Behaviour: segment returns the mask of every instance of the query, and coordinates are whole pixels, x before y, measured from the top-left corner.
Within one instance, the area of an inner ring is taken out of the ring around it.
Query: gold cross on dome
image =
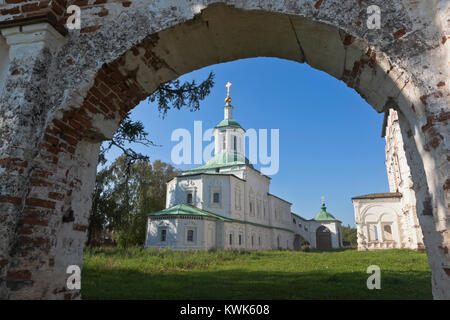
[[[227,97],[229,97],[230,89],[230,88],[232,84],[230,82],[226,82],[228,83],[224,86],[227,88]]]

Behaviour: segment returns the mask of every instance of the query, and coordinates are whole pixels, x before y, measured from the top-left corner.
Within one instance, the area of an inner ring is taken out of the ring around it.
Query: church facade
[[[386,166],[390,193],[378,193],[359,196],[352,198],[357,228],[358,250],[372,250],[402,248],[406,248],[420,251],[424,251],[423,234],[417,216],[415,205],[416,201],[411,174],[403,147],[403,142],[398,121],[397,112],[391,109],[385,115],[382,135],[386,140]]]
[[[256,170],[244,155],[244,137],[245,131],[232,116],[233,107],[230,103],[231,99],[228,93],[224,110],[224,119],[214,128],[215,149],[213,158],[202,166],[185,171],[167,183],[166,209],[148,215],[146,240],[145,247],[169,247],[176,250],[220,248],[227,249],[246,249],[250,250],[281,249],[299,250],[303,239],[309,242],[311,248],[338,248],[342,246],[341,222],[327,212],[324,202],[321,210],[314,219],[306,219],[291,212],[291,203],[270,193],[270,184],[271,178]]]

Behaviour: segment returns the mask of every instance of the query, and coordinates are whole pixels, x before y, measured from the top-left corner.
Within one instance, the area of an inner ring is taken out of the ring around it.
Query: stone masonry
[[[111,138],[126,113],[148,96],[162,83],[204,66],[244,58],[262,56],[283,58],[305,63],[342,81],[355,90],[378,112],[396,109],[416,199],[416,209],[432,273],[433,296],[437,299],[450,299],[450,179],[449,124],[450,110],[449,71],[450,57],[449,2],[445,0],[288,0],[208,1],[194,0],[134,1],[104,0],[1,0],[0,5],[0,185],[0,297],[12,299],[80,299],[80,291],[66,289],[67,266],[83,264],[83,251],[88,225],[99,147],[103,140]],[[65,27],[67,7],[73,3],[81,8],[81,30],[69,30]],[[367,29],[368,5],[377,5],[381,11],[381,29]]]

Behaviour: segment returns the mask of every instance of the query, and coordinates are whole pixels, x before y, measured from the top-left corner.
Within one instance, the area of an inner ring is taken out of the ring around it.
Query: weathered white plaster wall
[[[433,275],[433,294],[435,298],[450,298],[450,219],[448,211],[450,196],[448,128],[449,100],[448,87],[449,27],[447,21],[450,4],[446,1],[432,0],[423,2],[376,0],[372,3],[390,9],[383,17],[383,29],[369,31],[365,25],[368,3],[336,0],[326,1],[304,0],[286,2],[269,0],[257,1],[154,1],[135,0],[127,7],[116,1],[82,9],[83,29],[69,33],[62,42],[38,38],[41,34],[54,35],[52,29],[37,33],[36,42],[26,44],[34,50],[17,50],[11,44],[7,79],[0,105],[1,216],[0,233],[0,296],[11,298],[79,298],[80,291],[65,292],[64,266],[68,264],[82,264],[82,245],[86,237],[86,226],[79,225],[88,215],[89,200],[74,213],[75,220],[61,225],[61,217],[75,199],[89,199],[93,186],[85,174],[97,166],[94,156],[87,165],[78,165],[79,151],[86,152],[84,143],[98,144],[112,135],[127,112],[164,82],[196,69],[213,64],[242,58],[262,56],[283,58],[306,63],[343,81],[358,92],[376,111],[383,112],[389,107],[397,109],[406,158],[411,171],[416,200],[416,210]],[[73,241],[65,240],[61,230],[67,228],[74,230]],[[0,16],[0,21],[12,19],[11,15]],[[23,256],[11,248],[24,250]],[[39,198],[29,197],[30,193],[39,194]],[[23,234],[29,227],[34,232]],[[31,31],[24,27],[21,34]],[[108,14],[99,14],[105,8]],[[59,244],[61,250],[53,250]]]

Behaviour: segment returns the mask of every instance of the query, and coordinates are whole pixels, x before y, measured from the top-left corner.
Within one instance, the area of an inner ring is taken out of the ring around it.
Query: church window
[[[369,241],[378,241],[378,233],[377,226],[374,224],[370,224],[368,225],[369,233]]]
[[[192,193],[188,193],[187,196],[187,202],[188,204],[192,204],[192,201],[193,197]]]
[[[232,235],[230,232],[229,237],[229,242],[230,246],[233,244]]]
[[[258,241],[259,246],[261,246],[261,236],[259,236]]]
[[[235,189],[235,209],[237,210],[241,210],[241,194],[240,189],[241,188],[237,187]]]
[[[257,204],[256,211],[257,217],[260,218],[261,214],[261,205],[260,200],[257,200]]]
[[[233,136],[233,149],[236,153],[237,149],[237,137],[235,136]]]
[[[392,241],[393,239],[392,234],[392,230],[390,225],[384,225],[383,230],[383,238],[388,241]]]
[[[160,238],[161,242],[165,242],[166,241],[167,231],[166,229],[161,229]]]
[[[251,239],[251,245],[253,248],[254,244],[254,237],[252,234]]]
[[[253,210],[252,206],[252,202],[250,202],[249,205],[250,213],[254,212],[253,211],[252,208]]]
[[[222,149],[225,150],[226,150],[226,137],[227,136],[223,135],[222,142]]]
[[[242,245],[242,236],[243,235],[239,234],[239,237],[238,240],[239,238],[238,242],[239,240],[239,245]]]
[[[296,224],[296,220],[297,219],[293,218],[293,224]]]
[[[188,229],[187,232],[187,241],[189,242],[193,242],[194,240],[194,230],[192,229]]]
[[[220,201],[220,194],[217,192],[216,191],[213,195],[213,202],[215,203],[219,203]]]

